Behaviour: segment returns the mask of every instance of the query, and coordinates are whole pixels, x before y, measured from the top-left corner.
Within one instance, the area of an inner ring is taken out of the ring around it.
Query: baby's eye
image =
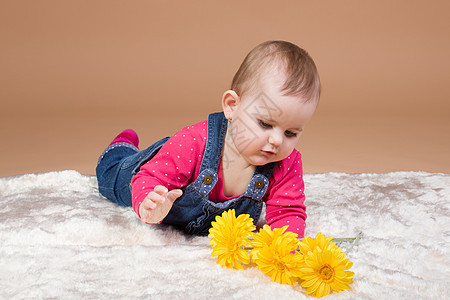
[[[285,135],[289,137],[296,137],[297,135],[297,133],[290,131],[285,131]]]
[[[272,125],[261,120],[259,120],[259,123],[261,127],[266,128],[272,128]]]

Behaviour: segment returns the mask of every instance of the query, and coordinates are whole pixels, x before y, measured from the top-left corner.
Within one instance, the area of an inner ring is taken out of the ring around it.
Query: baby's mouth
[[[262,154],[269,157],[273,156],[277,153],[272,151],[271,151],[261,150]]]

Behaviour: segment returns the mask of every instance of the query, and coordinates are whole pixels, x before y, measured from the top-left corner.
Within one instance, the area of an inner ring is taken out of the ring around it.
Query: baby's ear
[[[234,90],[229,90],[225,91],[222,97],[222,107],[226,118],[228,119],[232,119],[233,112],[234,112],[240,102],[240,98]]]

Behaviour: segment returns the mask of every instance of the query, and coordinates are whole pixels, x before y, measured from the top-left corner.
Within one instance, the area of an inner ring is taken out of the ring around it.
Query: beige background
[[[380,172],[417,170],[450,173],[450,83],[450,1],[358,1],[179,1],[176,5],[166,1],[2,1],[0,5],[0,152],[0,176],[68,169],[74,169],[86,174],[94,174],[97,157],[119,130],[131,127],[139,132],[142,147],[165,135],[171,135],[182,127],[205,119],[208,113],[220,110],[220,96],[229,86],[234,73],[249,50],[261,42],[270,39],[289,40],[307,49],[315,60],[321,74],[323,93],[319,109],[303,135],[298,148],[303,154],[305,172]]]

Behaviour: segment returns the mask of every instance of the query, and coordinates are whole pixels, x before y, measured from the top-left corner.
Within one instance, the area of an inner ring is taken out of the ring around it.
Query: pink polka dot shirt
[[[195,181],[199,173],[202,160],[202,156],[206,146],[207,130],[207,122],[205,121],[184,128],[169,139],[152,159],[141,167],[140,171],[131,179],[133,208],[139,216],[139,206],[148,194],[153,190],[156,185],[163,185],[169,189],[182,188]],[[295,148],[288,157],[278,163],[270,177],[268,189],[263,198],[266,204],[266,222],[272,228],[280,228],[288,224],[288,230],[298,234],[301,239],[304,235],[306,214],[303,177],[301,155]],[[228,197],[224,195],[222,176],[222,162],[220,162],[218,172],[218,181],[209,195],[209,200],[215,202],[224,202],[237,196]]]

